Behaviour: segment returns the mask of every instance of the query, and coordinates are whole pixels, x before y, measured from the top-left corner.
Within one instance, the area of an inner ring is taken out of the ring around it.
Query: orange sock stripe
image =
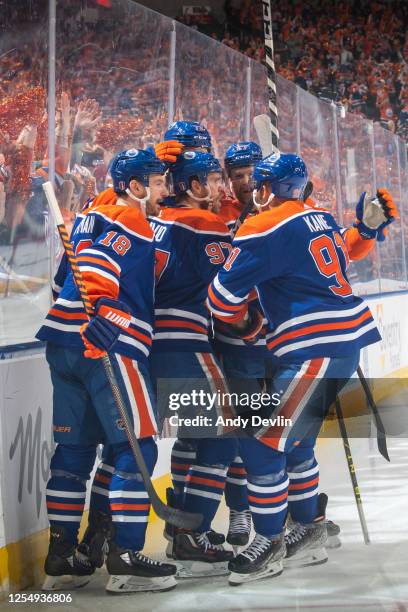
[[[316,478],[310,481],[304,483],[294,484],[290,484],[289,486],[289,490],[291,491],[296,490],[300,490],[308,488],[318,484],[319,482],[319,477],[316,477]]]
[[[278,496],[265,498],[256,497],[248,495],[248,499],[251,503],[252,502],[259,504],[262,504],[277,503],[284,500],[288,498],[288,493],[286,492],[283,494]]]

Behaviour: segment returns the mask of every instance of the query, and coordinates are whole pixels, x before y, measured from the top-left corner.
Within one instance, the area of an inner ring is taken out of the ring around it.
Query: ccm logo
[[[128,318],[124,316],[120,315],[116,312],[112,310],[111,310],[107,313],[105,318],[109,320],[118,326],[128,328],[130,325],[130,315],[129,318]]]

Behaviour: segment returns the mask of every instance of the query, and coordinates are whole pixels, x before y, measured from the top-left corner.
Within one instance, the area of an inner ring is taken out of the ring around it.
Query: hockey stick
[[[372,412],[375,421],[377,432],[377,441],[378,449],[381,455],[388,461],[391,461],[388,453],[386,436],[384,426],[367,380],[364,375],[362,371],[360,365],[357,369],[357,373],[361,384],[365,393],[368,404]]]
[[[165,521],[179,528],[193,529],[198,527],[202,521],[202,515],[187,512],[167,506],[160,499],[155,490],[127,411],[123,399],[109,355],[105,353],[101,360],[121,419],[124,425],[124,429],[139,469],[153,508],[157,515]],[[94,314],[94,309],[89,299],[85,285],[62,217],[51,182],[45,182],[43,188],[51,211],[57,224],[57,228],[79,292],[86,314],[90,319]]]
[[[362,530],[365,544],[370,544],[370,540],[366,521],[363,509],[362,499],[359,488],[354,464],[351,452],[350,444],[344,420],[344,417],[340,402],[338,395],[336,395],[335,404],[336,413],[340,431],[341,433],[347,464],[352,485]]]
[[[271,0],[262,0],[263,8],[264,33],[265,41],[265,54],[267,69],[267,74],[269,97],[269,113],[272,150],[275,153],[279,153],[279,147],[278,114],[276,102],[276,72],[274,62],[274,55],[272,31],[272,23]],[[338,396],[336,396],[336,410],[350,474],[364,536],[365,543],[368,544],[369,540],[366,522],[363,512],[362,503],[355,474],[354,465],[352,458],[350,446],[345,426],[340,402]],[[265,116],[260,115],[254,119],[254,125],[257,132],[260,143],[266,143],[264,137],[260,138],[259,132],[266,132],[265,127]],[[306,184],[306,198],[311,195],[313,188],[313,183]]]
[[[262,0],[263,6],[264,40],[265,57],[267,70],[268,100],[269,115],[263,114],[254,117],[253,121],[254,125],[262,151],[262,155],[265,157],[271,153],[279,154],[278,141],[279,143],[278,118],[278,113],[276,103],[276,72],[274,62],[274,55],[272,31],[272,21],[271,4],[270,0]],[[242,211],[236,222],[232,230],[232,236],[234,237],[239,228],[253,207],[252,200]]]

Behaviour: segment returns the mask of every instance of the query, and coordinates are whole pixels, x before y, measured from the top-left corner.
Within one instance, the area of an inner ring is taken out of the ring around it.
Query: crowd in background
[[[334,100],[344,105],[349,111],[359,113],[408,139],[408,3],[404,0],[366,0],[334,2],[330,0],[290,0],[284,3],[272,0],[275,61],[279,74],[325,100]],[[264,56],[262,5],[260,0],[226,0],[225,5],[226,18],[224,23],[219,24],[213,19],[210,23],[194,24],[200,30],[254,59],[262,61]],[[191,21],[190,17],[180,17],[182,21]]]
[[[226,22],[217,24],[211,16],[194,25],[218,41],[205,38],[192,29],[177,25],[176,65],[174,82],[170,78],[171,22],[129,1],[98,4],[96,0],[71,0],[67,3],[58,3],[56,51],[56,183],[61,207],[71,217],[93,193],[103,188],[109,160],[115,152],[128,146],[145,147],[160,142],[168,122],[168,103],[174,85],[174,119],[199,120],[207,126],[213,138],[215,155],[221,156],[229,144],[244,139],[247,127],[246,76],[248,57],[263,60],[262,16],[259,2],[226,0]],[[363,188],[372,191],[375,181],[385,183],[399,200],[400,171],[398,161],[403,159],[390,132],[374,129],[376,178],[373,171],[373,142],[369,127],[359,116],[366,115],[403,134],[407,119],[407,44],[402,33],[406,9],[403,2],[395,2],[391,14],[385,2],[336,3],[336,15],[327,0],[286,3],[284,10],[274,6],[273,15],[276,58],[279,73],[278,94],[280,141],[283,150],[302,150],[315,186],[314,197],[337,213],[339,186],[345,222],[351,222],[356,199]],[[42,239],[45,207],[41,186],[48,176],[47,101],[48,71],[48,0],[0,0],[3,10],[0,41],[0,246],[26,237]],[[344,153],[336,163],[332,107],[302,93],[298,110],[293,81],[314,94],[343,103],[352,112],[339,119],[339,147]],[[259,62],[252,65],[250,118],[267,110],[264,66]],[[394,262],[399,259],[400,239],[393,242],[389,274],[399,275]],[[376,275],[374,260],[364,276]],[[369,17],[367,6],[374,7]]]

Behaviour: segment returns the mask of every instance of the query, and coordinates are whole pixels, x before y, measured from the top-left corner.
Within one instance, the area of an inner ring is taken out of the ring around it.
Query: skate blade
[[[231,573],[228,580],[230,586],[238,586],[244,583],[255,581],[270,577],[276,577],[283,573],[283,563],[282,559],[269,564],[264,569],[252,574],[248,574],[232,572]]]
[[[291,557],[284,559],[283,563],[285,569],[291,569],[321,564],[325,563],[328,559],[328,555],[326,549],[323,547],[301,552],[298,555],[296,554]]]
[[[56,576],[51,576],[47,575],[44,582],[42,586],[42,591],[55,591],[75,589],[80,588],[84,586],[90,582],[91,575],[83,576],[74,576],[70,575]]]
[[[208,563],[200,561],[178,560],[173,560],[177,568],[176,578],[185,579],[227,575],[229,573],[228,566],[228,561],[213,563]]]
[[[124,593],[144,592],[165,591],[171,590],[177,586],[177,582],[174,575],[159,577],[151,577],[153,578],[129,575],[111,575],[106,587],[106,591],[113,594]]]
[[[336,549],[341,547],[342,545],[340,538],[337,536],[328,536],[327,543],[326,541],[325,547],[328,549]]]

